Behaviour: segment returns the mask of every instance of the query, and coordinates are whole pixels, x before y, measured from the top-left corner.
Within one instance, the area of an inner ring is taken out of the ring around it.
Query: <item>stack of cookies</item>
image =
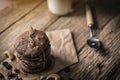
[[[24,33],[17,37],[16,41],[15,42],[14,46],[17,52],[16,56],[18,59],[19,64],[20,64],[23,71],[30,73],[38,73],[43,71],[49,68],[47,67],[50,66],[51,62],[51,58],[50,54],[51,50],[50,46],[50,42],[46,34],[45,33],[45,32],[38,30],[36,30],[31,27],[30,26],[29,31],[24,32]]]

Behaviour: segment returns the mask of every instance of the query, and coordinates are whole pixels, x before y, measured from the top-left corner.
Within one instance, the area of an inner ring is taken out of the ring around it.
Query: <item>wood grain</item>
[[[85,46],[79,54],[79,63],[75,65],[74,66],[69,74],[69,76],[70,76],[75,80],[119,80],[116,76],[118,75],[119,78],[119,74],[120,74],[118,70],[119,70],[120,62],[120,44],[119,46],[120,42],[120,28],[119,24],[120,26],[119,20],[120,22],[120,15],[118,16],[117,16],[105,26],[105,27],[100,33],[97,37],[103,42],[104,48],[103,48],[99,51],[97,51],[93,49],[92,49],[86,45]],[[99,64],[101,64],[101,68],[99,72],[99,67],[96,66]]]
[[[0,34],[6,30],[6,29],[10,27],[18,21],[25,16],[30,12],[44,1],[45,0],[11,0],[10,5],[1,10],[0,11]]]
[[[120,64],[120,44],[119,46],[120,42],[120,22],[119,24],[120,19],[120,15],[117,16],[113,19],[112,20],[109,24],[108,23],[104,29],[103,29],[99,35],[100,39],[103,40],[104,46],[106,50],[105,49],[106,54],[104,55],[106,55],[104,59],[105,59],[103,63],[105,64],[105,66],[103,70],[103,73],[100,77],[100,79],[104,79],[103,80],[112,78],[115,74],[114,70],[117,70],[115,71],[119,70]],[[114,80],[116,77],[113,78]],[[107,57],[107,61],[106,59]],[[112,70],[114,71],[111,71]],[[113,75],[110,75],[111,74]]]

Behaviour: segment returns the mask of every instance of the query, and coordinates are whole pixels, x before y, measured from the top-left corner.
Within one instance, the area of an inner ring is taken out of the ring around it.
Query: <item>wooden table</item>
[[[70,29],[73,34],[73,37],[75,44],[79,60],[79,63],[69,67],[71,68],[70,72],[66,73],[61,73],[62,76],[66,77],[70,77],[74,79],[75,80],[120,80],[120,5],[116,10],[115,6],[113,9],[109,7],[105,7],[104,5],[98,5],[98,3],[94,4],[94,14],[97,25],[95,32],[95,36],[101,40],[103,44],[103,47],[98,51],[95,50],[89,47],[86,43],[86,41],[89,37],[89,33],[88,28],[86,24],[85,9],[85,4],[83,1],[75,2],[73,8],[74,8],[74,12],[66,16],[63,16],[59,17],[52,14],[48,11],[47,6],[47,1],[45,0],[13,0],[14,4],[13,6],[9,6],[5,8],[0,11],[0,60],[1,62],[4,58],[3,52],[13,47],[12,44],[14,41],[15,37],[27,30],[29,25],[33,26],[34,28],[39,29],[45,31],[49,31],[62,29],[66,29],[66,28]]]

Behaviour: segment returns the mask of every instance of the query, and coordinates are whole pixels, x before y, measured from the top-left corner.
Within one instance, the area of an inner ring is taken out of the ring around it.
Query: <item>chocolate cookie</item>
[[[18,37],[17,38],[15,41],[15,42],[14,46],[17,52],[22,55],[28,57],[33,57],[38,55],[44,51],[49,44],[50,46],[50,43],[46,34],[42,31],[35,30],[35,32],[32,36],[33,41],[35,42],[35,46],[33,48],[30,44],[29,46],[29,32],[27,31],[23,33],[23,34]]]
[[[51,58],[50,54],[51,50],[50,42],[46,34],[45,33],[45,32],[38,30],[33,30],[31,27],[30,30],[25,32],[19,36],[17,38],[15,41],[14,46],[17,52],[17,54],[16,55],[19,60],[18,61],[22,68],[25,72],[34,73],[40,72],[45,70],[45,69],[49,67],[47,67],[48,65],[46,64],[50,64],[49,59],[51,59],[50,56]]]
[[[45,55],[43,55],[39,57],[36,58],[38,59],[33,58],[35,59],[31,58],[27,59],[29,58],[25,59],[27,58],[20,58],[23,56],[19,55],[16,55],[18,56],[18,60],[19,59],[24,63],[22,64],[27,64],[29,66],[38,66],[43,65],[40,63],[45,62],[45,64],[50,55],[43,56]],[[45,53],[49,53],[50,54],[50,49],[49,49],[45,51]],[[44,56],[45,58],[46,59],[43,58]],[[30,61],[30,59],[31,59],[31,60]]]

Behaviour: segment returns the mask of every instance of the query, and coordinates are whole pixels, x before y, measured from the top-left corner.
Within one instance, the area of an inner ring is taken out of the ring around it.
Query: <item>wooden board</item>
[[[22,18],[26,16],[28,14],[34,9],[40,5],[44,0],[9,0],[9,5],[5,7],[1,10],[0,11],[0,33],[4,32],[5,30],[13,25]]]
[[[96,37],[103,41],[104,44],[107,49],[105,52],[110,53],[105,56],[103,56],[102,52],[96,51],[90,48],[86,45],[86,41],[89,37],[89,32],[86,23],[85,12],[84,3],[79,2],[75,4],[74,10],[75,8],[74,12],[66,16],[60,17],[55,16],[49,13],[47,9],[47,3],[45,2],[38,7],[33,10],[28,14],[26,16],[19,20],[13,25],[8,29],[0,35],[0,46],[1,44],[0,50],[1,58],[0,56],[1,61],[3,57],[2,52],[10,47],[11,47],[11,43],[14,39],[14,37],[15,37],[26,30],[27,30],[27,27],[24,27],[29,24],[36,26],[35,27],[35,28],[47,31],[63,29],[68,28],[72,31],[77,51],[79,55],[80,62],[77,64],[71,67],[71,72],[69,72],[68,76],[73,78],[76,80],[82,79],[83,80],[87,78],[88,79],[96,80],[98,78],[104,78],[102,77],[108,78],[108,75],[112,77],[117,76],[115,75],[111,75],[110,72],[118,75],[116,80],[119,80],[119,72],[116,71],[117,70],[119,71],[117,67],[119,56],[118,52],[119,54],[119,28],[116,26],[119,26],[119,15],[118,18],[113,18],[120,13],[117,13],[112,10],[109,13],[109,11],[105,9],[104,10],[97,8],[102,6],[95,5],[95,9],[94,14],[95,12],[95,18],[98,24],[97,30],[95,31]],[[100,74],[98,74],[99,70],[96,66],[97,63],[102,63],[106,66],[102,68],[103,72]],[[115,58],[115,60],[111,58],[114,58],[110,56],[114,56]],[[113,63],[117,62],[116,64]]]
[[[80,51],[79,56],[79,63],[75,65],[71,68],[71,71],[68,76],[71,76],[73,79],[78,80],[87,80],[85,79],[94,80],[119,80],[119,75],[120,75],[119,71],[120,63],[120,44],[119,46],[120,42],[120,28],[119,24],[120,19],[120,15],[118,15],[107,24],[97,37],[103,42],[104,48],[103,48],[99,51],[97,51],[93,49],[91,49],[88,45],[84,45],[86,46]],[[99,67],[96,66],[99,64],[101,64],[101,69],[99,72]]]
[[[9,6],[10,2],[10,0],[1,0],[0,3],[0,10],[4,9],[5,7]]]

